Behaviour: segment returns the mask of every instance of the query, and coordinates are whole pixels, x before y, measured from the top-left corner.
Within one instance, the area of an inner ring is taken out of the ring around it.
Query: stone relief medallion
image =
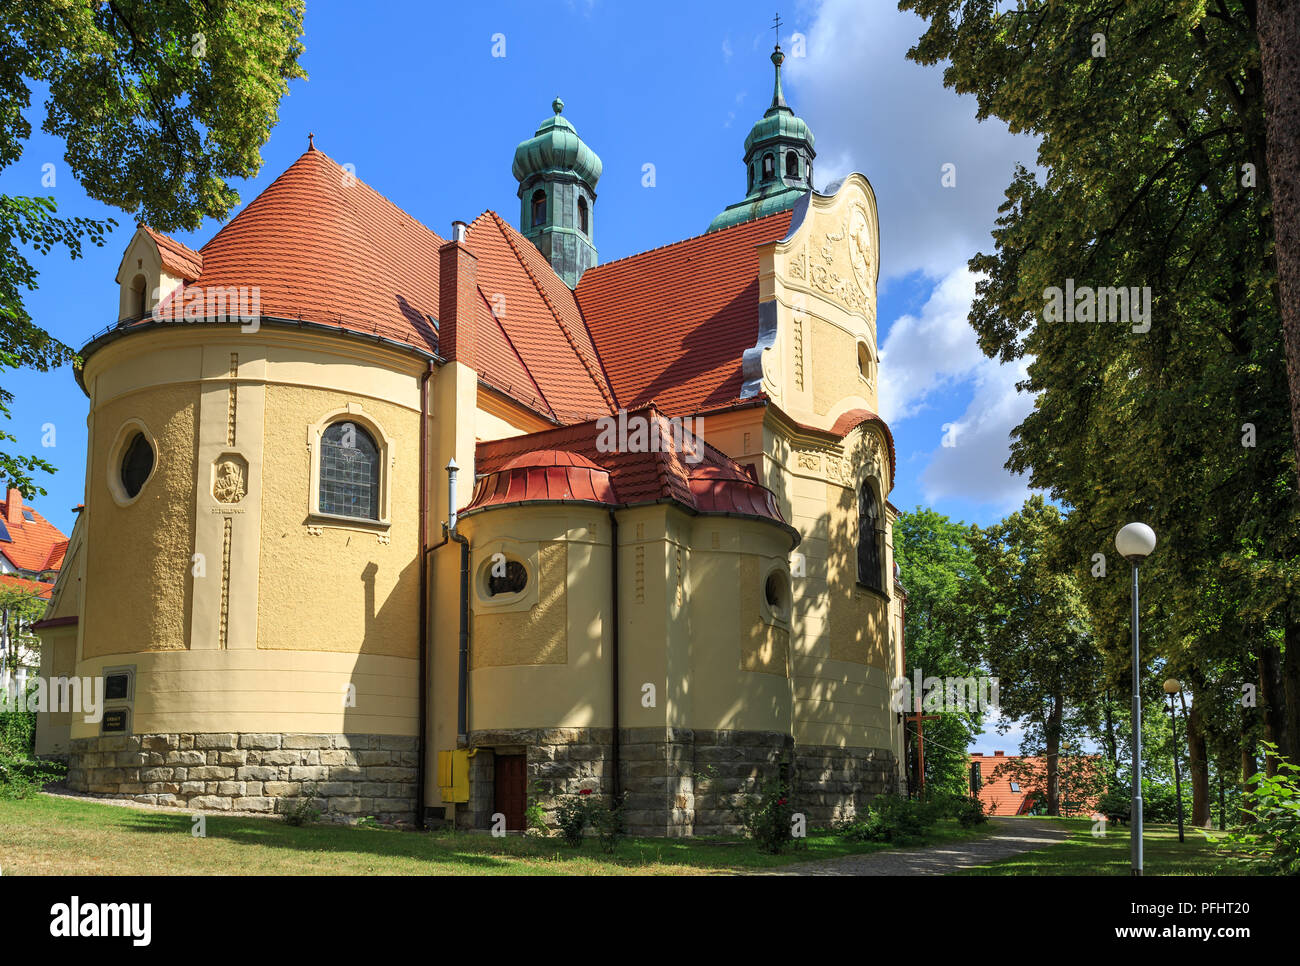
[[[214,466],[213,496],[219,502],[225,504],[238,503],[247,493],[247,475],[248,465],[244,458],[236,454],[225,454],[218,459]]]
[[[848,227],[850,259],[859,288],[865,295],[869,290],[868,285],[869,271],[872,266],[872,255],[870,234],[865,210],[859,205],[855,205],[849,215]]]
[[[797,456],[797,464],[799,468],[817,471],[821,469],[821,459],[819,454],[810,452],[800,452]]]

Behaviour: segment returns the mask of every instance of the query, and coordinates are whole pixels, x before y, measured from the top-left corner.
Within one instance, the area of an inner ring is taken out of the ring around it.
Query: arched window
[[[879,503],[870,481],[863,481],[859,493],[858,583],[866,587],[883,592],[882,540],[881,517]]]
[[[775,164],[773,154],[765,154],[762,160],[762,176],[765,181],[775,176]]]
[[[379,450],[373,437],[358,424],[349,420],[341,420],[328,426],[320,438],[319,511],[323,513],[379,521],[380,473]]]
[[[589,234],[589,214],[587,202],[584,197],[579,197],[578,202],[578,217],[580,230],[585,234]]]
[[[138,274],[134,278],[131,284],[131,296],[129,318],[139,317],[145,315],[147,311],[147,282],[144,275]]]
[[[747,165],[747,193],[752,191],[754,178],[754,169],[752,165]]]
[[[537,227],[543,225],[546,220],[546,195],[544,190],[540,189],[532,195],[532,226]]]
[[[793,152],[788,152],[786,156],[786,177],[797,178],[799,175],[799,162],[798,155]]]

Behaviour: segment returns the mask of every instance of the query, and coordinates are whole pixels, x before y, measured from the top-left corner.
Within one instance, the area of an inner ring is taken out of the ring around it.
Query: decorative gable
[[[119,285],[119,320],[138,319],[152,312],[155,306],[184,284],[198,279],[202,270],[202,256],[175,240],[144,225],[140,225],[127,247],[118,270],[116,280]]]

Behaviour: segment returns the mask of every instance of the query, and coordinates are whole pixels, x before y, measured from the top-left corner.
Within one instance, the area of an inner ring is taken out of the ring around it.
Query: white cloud
[[[1030,493],[1025,476],[1010,474],[1003,466],[1010,454],[1010,432],[1033,410],[1032,398],[1016,390],[1016,383],[1026,377],[1026,361],[1003,365],[984,359],[974,374],[975,392],[964,414],[955,424],[954,446],[936,446],[920,479],[927,500],[931,503],[946,499],[958,499],[989,506],[1001,514],[1017,509]]]
[[[857,169],[866,175],[877,192],[881,220],[882,276],[893,277],[920,270],[937,279],[966,263],[973,253],[993,247],[989,232],[1017,161],[1033,164],[1037,145],[1031,137],[1010,135],[1001,121],[976,122],[974,99],[943,87],[941,67],[922,67],[905,59],[906,52],[924,32],[923,20],[886,3],[863,4],[858,0],[824,0],[807,30],[807,57],[787,57],[784,68],[791,79],[785,94],[817,136],[816,182],[823,185],[833,180],[823,167]],[[946,163],[956,164],[956,188],[941,187],[941,167]]]
[[[970,378],[986,360],[967,321],[970,306],[975,294],[976,277],[963,266],[952,271],[937,284],[918,316],[904,315],[893,321],[881,351],[880,403],[882,416],[891,424],[914,415],[924,407],[929,396],[940,389]]]

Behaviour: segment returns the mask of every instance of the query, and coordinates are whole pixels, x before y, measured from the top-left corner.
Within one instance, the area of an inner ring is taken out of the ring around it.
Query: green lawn
[[[1104,837],[1093,837],[1093,820],[1086,818],[1052,819],[1070,827],[1070,838],[1063,843],[957,873],[963,875],[1130,875],[1130,830],[1125,826],[1109,826]],[[1177,825],[1146,825],[1144,835],[1144,875],[1190,875],[1199,876],[1245,874],[1250,870],[1242,864],[1240,854],[1221,842],[1224,833],[1210,832],[1210,841],[1201,830],[1186,828],[1184,843],[1178,843]]]
[[[728,873],[889,849],[888,844],[845,843],[828,832],[811,831],[805,846],[776,857],[759,853],[748,841],[713,839],[626,839],[613,856],[605,855],[593,839],[574,851],[553,838],[492,837],[480,834],[420,833],[323,825],[295,828],[275,819],[206,816],[206,838],[193,837],[190,815],[42,796],[24,800],[0,800],[0,875],[238,875],[617,874],[700,875]],[[947,819],[934,829],[931,842],[957,841],[986,833],[962,830]]]

